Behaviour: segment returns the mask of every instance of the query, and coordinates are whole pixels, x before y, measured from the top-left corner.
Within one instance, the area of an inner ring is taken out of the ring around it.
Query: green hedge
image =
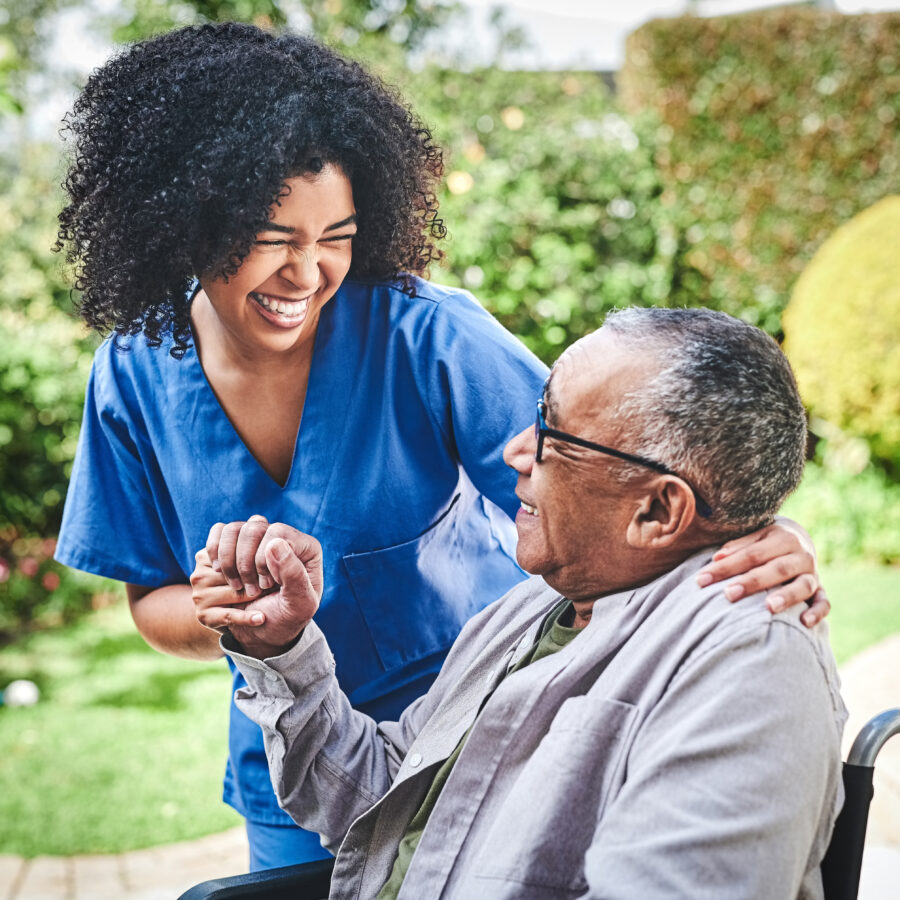
[[[674,302],[700,303],[739,314],[777,334],[780,315],[795,280],[817,248],[836,227],[900,186],[900,13],[848,16],[799,7],[710,19],[688,17],[651,21],[628,37],[626,63],[618,80],[627,109],[657,112],[661,122],[656,160],[665,188],[663,200],[672,215],[679,238]]]

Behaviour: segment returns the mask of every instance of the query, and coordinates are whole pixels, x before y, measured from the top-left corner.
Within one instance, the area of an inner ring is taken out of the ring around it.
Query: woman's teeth
[[[267,297],[266,295],[254,292],[250,296],[262,306],[271,312],[277,313],[287,318],[296,318],[305,314],[308,306],[309,300],[308,298],[301,301],[293,302],[288,302]]]
[[[539,514],[536,508],[525,503],[524,501],[520,501],[521,508],[529,514],[534,516],[538,516]]]

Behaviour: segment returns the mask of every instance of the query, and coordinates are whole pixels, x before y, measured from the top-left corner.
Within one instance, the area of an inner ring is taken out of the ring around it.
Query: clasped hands
[[[211,528],[205,547],[195,554],[195,568],[190,579],[197,618],[200,624],[220,632],[229,631],[248,655],[263,658],[280,655],[293,645],[318,609],[323,587],[322,552],[316,539],[282,523],[270,524],[263,516],[255,515],[245,522],[217,523]]]

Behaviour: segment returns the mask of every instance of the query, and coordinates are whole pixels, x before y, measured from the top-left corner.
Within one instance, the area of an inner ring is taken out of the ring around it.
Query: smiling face
[[[533,425],[508,442],[503,458],[519,475],[516,492],[523,504],[515,517],[518,535],[517,560],[526,571],[543,576],[546,582],[572,600],[591,598],[636,583],[635,548],[630,545],[626,532],[643,496],[643,478],[625,486],[617,480],[615,468],[627,464],[591,450],[545,437],[541,463],[534,462],[536,443]],[[601,330],[574,344],[556,363],[545,392],[547,426],[608,446],[618,447],[618,432],[612,412],[623,395],[637,387],[656,367],[646,359],[635,359],[618,346],[613,336]]]
[[[340,169],[327,164],[320,173],[286,179],[284,193],[272,208],[269,226],[256,236],[256,241],[235,275],[228,277],[200,277],[200,282],[221,327],[231,342],[252,351],[285,351],[312,344],[321,310],[336,292],[349,270],[352,253],[352,238],[356,231],[354,202],[350,181]]]

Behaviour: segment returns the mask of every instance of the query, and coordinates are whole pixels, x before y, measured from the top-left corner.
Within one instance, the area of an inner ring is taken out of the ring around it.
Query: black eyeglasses
[[[678,477],[690,487],[696,499],[698,514],[705,519],[712,515],[712,509],[687,479],[672,470],[663,464],[650,459],[613,449],[549,427],[544,417],[545,403],[543,399],[537,401],[537,414],[534,428],[536,444],[535,459],[537,463],[541,462],[544,439],[548,437],[599,452],[632,463],[649,468],[660,473]]]

